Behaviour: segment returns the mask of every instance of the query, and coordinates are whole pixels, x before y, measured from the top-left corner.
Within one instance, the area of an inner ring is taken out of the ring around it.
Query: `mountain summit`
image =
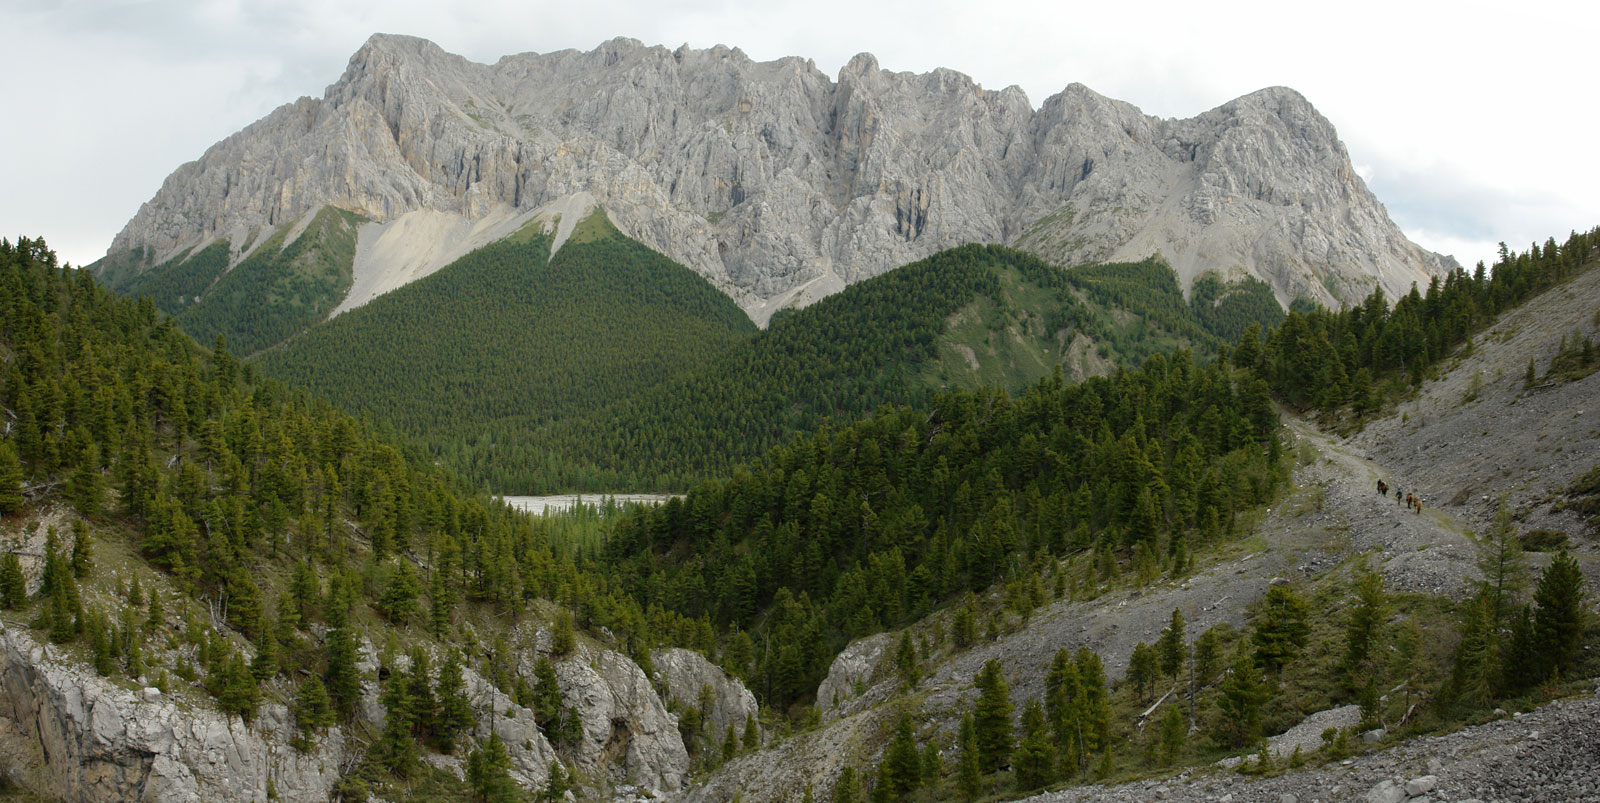
[[[581,195],[601,205],[621,231],[699,272],[762,323],[781,306],[801,304],[951,246],[974,241],[1017,245],[1058,264],[1163,256],[1186,283],[1206,271],[1263,278],[1283,303],[1302,296],[1329,304],[1360,300],[1376,285],[1397,294],[1455,264],[1408,241],[1355,172],[1333,126],[1293,89],[1269,87],[1190,119],[1159,119],[1073,83],[1035,110],[1019,87],[987,91],[964,75],[944,68],[923,74],[885,71],[869,53],[853,57],[832,80],[806,59],[754,62],[737,48],[669,49],[616,38],[589,52],[526,53],[479,65],[413,36],[374,35],[320,100],[305,97],[280,108],[177,169],[118,235],[107,256],[139,252],[152,265],[218,240],[229,240],[235,262],[268,230],[295,225],[328,204],[366,216],[355,258],[357,276],[386,270],[372,254],[405,263],[405,280],[444,265],[426,254],[458,253],[540,210]]]

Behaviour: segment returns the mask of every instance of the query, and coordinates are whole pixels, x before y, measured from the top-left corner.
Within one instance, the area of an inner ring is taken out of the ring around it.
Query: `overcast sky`
[[[658,0],[478,0],[460,4],[435,0],[214,0],[0,0],[0,23],[10,35],[0,68],[0,236],[42,236],[67,260],[77,265],[102,257],[112,238],[179,164],[198,158],[208,146],[301,95],[319,97],[370,33],[419,35],[478,62],[518,52],[592,48],[617,35],[668,46],[738,46],[758,61],[798,54],[833,76],[855,52],[872,52],[886,70],[925,72],[941,65],[968,74],[987,88],[1021,85],[1034,105],[1074,81],[1163,117],[1188,117],[1265,86],[1287,85],[1300,91],[1335,124],[1361,174],[1411,239],[1472,265],[1505,240],[1514,248],[1600,224],[1600,157],[1597,153],[1594,44],[1600,13],[1587,3],[1493,2],[1200,3],[1040,2],[769,0],[662,2]]]

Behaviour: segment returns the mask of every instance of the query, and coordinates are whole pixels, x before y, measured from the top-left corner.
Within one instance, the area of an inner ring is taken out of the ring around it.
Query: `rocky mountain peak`
[[[368,39],[324,97],[287,104],[178,169],[113,242],[113,253],[145,246],[166,257],[222,236],[237,242],[265,228],[291,224],[326,204],[360,212],[375,221],[361,237],[376,238],[403,216],[423,211],[458,216],[466,228],[485,217],[516,215],[582,192],[592,194],[623,232],[696,269],[762,321],[779,306],[806,301],[942,249],[973,241],[1015,244],[1061,264],[1162,254],[1186,281],[1205,271],[1262,277],[1285,302],[1301,295],[1330,304],[1358,300],[1378,285],[1398,294],[1452,263],[1408,242],[1356,175],[1331,124],[1293,89],[1266,88],[1187,120],[1163,120],[1074,83],[1033,109],[1021,89],[987,90],[954,69],[920,74],[884,70],[869,52],[854,56],[833,80],[799,57],[756,63],[736,47],[666,49],[619,37],[587,52],[522,53],[479,65],[415,37],[380,34]]]

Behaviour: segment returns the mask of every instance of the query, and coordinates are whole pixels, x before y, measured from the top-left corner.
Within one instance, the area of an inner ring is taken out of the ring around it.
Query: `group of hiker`
[[[1420,497],[1410,493],[1406,493],[1402,496],[1402,490],[1396,487],[1393,492],[1396,502],[1412,509],[1415,514],[1420,515],[1422,505]],[[1380,479],[1377,483],[1377,490],[1380,495],[1387,496],[1390,489],[1387,483]]]

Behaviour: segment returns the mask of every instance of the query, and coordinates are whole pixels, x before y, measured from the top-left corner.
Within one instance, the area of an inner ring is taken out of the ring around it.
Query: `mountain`
[[[1187,120],[1159,119],[1073,83],[1035,110],[1020,89],[989,90],[946,68],[920,75],[882,70],[872,55],[857,55],[832,79],[799,57],[757,63],[735,48],[669,50],[619,38],[588,52],[508,55],[492,65],[475,64],[422,39],[375,34],[321,99],[303,98],[280,108],[177,169],[116,238],[98,269],[105,275],[136,272],[225,240],[235,263],[261,238],[331,206],[364,215],[352,273],[374,277],[346,299],[343,309],[416,278],[516,228],[537,209],[584,199],[603,203],[622,232],[702,274],[762,324],[781,307],[803,305],[852,283],[966,242],[1015,244],[1057,264],[1137,260],[1160,253],[1186,285],[1204,272],[1263,279],[1283,306],[1300,297],[1332,305],[1359,301],[1377,284],[1393,297],[1454,264],[1407,241],[1355,172],[1331,124],[1294,90],[1269,87]]]

